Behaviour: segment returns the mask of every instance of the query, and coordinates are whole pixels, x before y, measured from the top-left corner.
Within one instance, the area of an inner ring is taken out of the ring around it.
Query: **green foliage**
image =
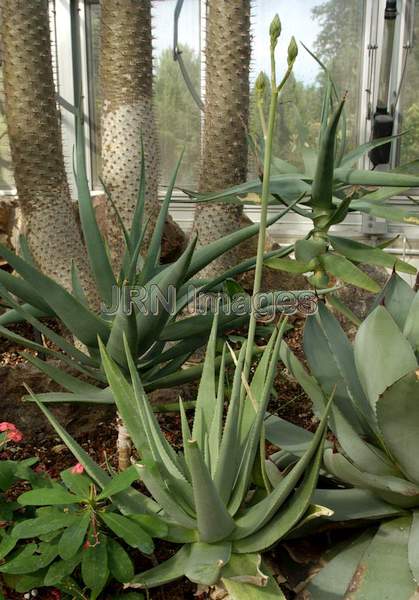
[[[167,535],[168,528],[163,520],[155,514],[121,512],[118,508],[118,499],[138,476],[134,466],[115,476],[99,491],[93,480],[83,472],[83,467],[78,463],[74,468],[61,472],[61,484],[43,475],[38,476],[21,468],[19,473],[30,481],[33,489],[20,495],[16,504],[17,509],[7,529],[1,529],[0,555],[3,560],[0,569],[8,585],[19,592],[24,593],[35,587],[55,587],[84,599],[86,589],[91,599],[97,598],[105,587],[113,580],[122,584],[131,580],[135,574],[129,548],[135,548],[148,555],[154,551],[153,537]]]
[[[359,269],[358,264],[376,264],[412,274],[416,273],[415,267],[386,254],[383,249],[329,235],[330,228],[344,221],[349,212],[358,211],[375,216],[406,223],[419,224],[419,219],[416,214],[397,207],[385,206],[385,200],[419,185],[418,166],[416,161],[388,173],[356,169],[357,161],[372,148],[396,139],[387,138],[367,143],[347,153],[345,149],[347,126],[344,109],[346,98],[340,99],[335,85],[328,70],[318,58],[313,55],[322,68],[326,79],[326,87],[321,117],[317,151],[303,143],[301,172],[288,160],[278,157],[272,160],[272,170],[274,175],[270,177],[270,203],[290,206],[298,201],[298,206],[293,205],[292,210],[312,221],[313,228],[308,235],[309,241],[323,244],[322,252],[306,253],[304,261],[296,255],[295,266],[281,259],[271,259],[267,263],[270,268],[306,274],[311,284],[317,288],[327,287],[331,277],[373,292],[379,292],[379,286]],[[255,194],[261,195],[263,186],[261,181],[255,180],[219,193],[197,196],[198,202],[227,201],[240,196],[245,203]],[[265,145],[263,141],[252,142],[260,170],[264,161]],[[260,77],[258,85],[266,97],[268,86],[263,86]],[[376,191],[370,192],[371,187],[377,187]],[[259,107],[265,102],[259,99]]]
[[[196,292],[203,288],[207,291],[223,282],[224,276],[215,280],[198,282],[193,279],[207,264],[228,250],[256,234],[260,226],[252,225],[231,234],[197,250],[193,239],[178,261],[167,265],[160,264],[160,251],[162,235],[180,161],[169,184],[145,259],[141,255],[142,242],[147,225],[144,218],[144,200],[145,180],[144,169],[141,175],[139,196],[130,231],[124,231],[126,250],[120,273],[113,273],[104,240],[98,226],[86,176],[82,119],[78,117],[76,160],[80,218],[92,270],[101,304],[99,313],[87,303],[86,296],[80,285],[77,271],[73,267],[73,292],[69,292],[38,270],[25,250],[20,257],[4,246],[0,246],[0,252],[20,277],[1,271],[0,280],[0,296],[10,310],[0,316],[0,332],[2,336],[58,359],[61,363],[96,381],[96,385],[85,383],[54,366],[28,355],[28,360],[62,386],[69,393],[49,395],[50,401],[112,402],[112,395],[103,389],[104,378],[98,344],[99,340],[105,344],[111,357],[123,368],[127,368],[122,338],[126,335],[145,387],[159,387],[159,381],[170,376],[170,384],[179,383],[189,377],[181,367],[191,354],[206,341],[211,325],[211,319],[207,320],[196,337],[196,327],[200,316],[182,320],[183,337],[171,337],[170,331],[176,331],[175,322],[190,299],[190,285],[194,282]],[[59,348],[59,353],[15,334],[6,325],[17,320],[26,320]],[[56,333],[41,320],[42,316],[56,317],[71,333],[76,343],[72,344],[63,336]],[[226,315],[220,322],[220,331],[246,323],[248,315],[238,317]],[[251,259],[230,270],[225,277],[231,277],[254,266],[256,259]],[[163,352],[166,342],[177,341],[167,355]]]
[[[387,521],[357,538],[333,558],[326,568],[317,575],[308,587],[308,595],[312,600],[344,596],[350,588],[353,599],[384,597],[384,592],[404,600],[409,600],[416,589],[419,560],[417,549],[417,512],[419,505],[419,472],[417,462],[419,431],[419,336],[417,326],[419,319],[419,297],[395,273],[377,299],[376,305],[360,326],[352,346],[338,322],[325,306],[320,305],[318,315],[308,318],[304,336],[305,354],[313,376],[324,394],[336,387],[336,402],[332,409],[331,427],[336,438],[335,448],[325,447],[323,460],[325,470],[335,479],[362,491],[361,496],[350,499],[349,490],[339,489],[333,494],[320,490],[320,497],[328,508],[337,511],[332,520],[350,521],[359,519],[361,515],[378,521],[396,516],[395,520]],[[284,423],[272,416],[266,425],[267,437],[272,443],[283,437]],[[296,451],[297,456],[311,440],[310,435]],[[295,444],[282,447],[294,454]],[[295,369],[293,374],[304,384]],[[382,500],[388,508],[383,513]]]
[[[279,481],[272,473],[265,491],[260,490],[257,499],[251,500],[256,487],[252,480],[252,470],[259,451],[265,413],[271,394],[285,323],[276,331],[259,364],[251,388],[243,385],[243,366],[246,347],[244,343],[236,364],[227,414],[223,425],[224,389],[226,372],[224,360],[217,380],[215,363],[218,322],[214,319],[197,398],[192,428],[180,400],[183,443],[183,452],[176,453],[164,436],[154,415],[126,342],[125,346],[132,385],[128,383],[119,367],[101,343],[102,361],[118,410],[139,453],[140,462],[130,468],[143,483],[153,499],[142,520],[136,517],[135,522],[144,527],[146,516],[158,513],[162,529],[147,522],[147,527],[163,538],[183,545],[174,557],[150,570],[135,576],[130,581],[131,587],[148,588],[158,586],[185,575],[194,582],[210,586],[222,581],[233,589],[239,583],[235,576],[236,570],[250,582],[241,588],[242,598],[252,598],[252,587],[260,585],[259,594],[280,593],[279,589],[261,567],[260,553],[278,542],[302,519],[310,505],[310,500],[317,480],[330,401],[325,411],[323,420],[306,451],[296,465]],[[40,404],[44,413],[102,491],[96,498],[98,502],[104,495],[114,493],[115,488],[103,479],[102,472],[61,427],[47,409]],[[128,517],[118,513],[97,511],[98,519],[129,544],[141,543],[142,536],[134,531],[135,524],[125,527]],[[120,474],[124,484],[130,482],[131,475]],[[39,498],[23,495],[23,501],[35,501]],[[120,508],[127,499],[118,500],[116,495],[114,501]]]

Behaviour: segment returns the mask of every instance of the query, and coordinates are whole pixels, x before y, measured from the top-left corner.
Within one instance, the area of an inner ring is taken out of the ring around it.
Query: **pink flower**
[[[6,432],[6,436],[9,441],[18,442],[19,442],[23,439],[23,435],[20,431],[16,429],[17,430],[9,430]]]
[[[0,422],[0,432],[13,431],[17,431],[17,430],[16,426],[12,423],[6,422]]]
[[[91,546],[91,544],[89,540],[86,540],[83,545],[83,549],[86,550],[90,548]]]
[[[71,468],[71,473],[74,474],[81,474],[84,472],[84,468],[82,464],[80,463],[78,463]]]

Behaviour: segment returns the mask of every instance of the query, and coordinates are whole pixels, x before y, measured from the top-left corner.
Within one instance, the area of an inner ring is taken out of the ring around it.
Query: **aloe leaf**
[[[145,161],[144,141],[141,135],[141,159],[139,183],[137,200],[131,225],[130,236],[131,248],[133,249],[137,246],[140,239],[143,235],[145,227],[143,227],[145,202],[146,184]]]
[[[310,600],[336,600],[339,598],[344,598],[345,594],[360,563],[365,552],[373,539],[375,531],[373,529],[369,529],[351,541],[317,573],[306,588],[305,593]],[[322,560],[327,560],[327,556]]]
[[[395,206],[377,204],[363,200],[353,200],[351,204],[351,210],[356,210],[376,217],[383,218],[392,221],[409,224],[410,225],[419,225],[419,218],[418,214]]]
[[[153,302],[156,298],[156,288],[164,298],[170,298],[170,293],[172,289],[178,290],[184,280],[193,255],[196,242],[196,237],[191,242],[188,247],[178,260],[156,276],[147,283],[144,288],[146,300],[144,305],[144,309],[138,310],[137,317],[138,347],[141,355],[145,353],[155,341],[171,316],[162,302],[158,300],[157,310],[152,306]]]
[[[88,307],[88,301],[85,293],[82,286],[79,275],[77,267],[73,259],[71,267],[72,293],[76,299],[87,307]]]
[[[98,178],[102,186],[108,201],[111,205],[112,209],[114,213],[120,229],[123,235],[125,242],[127,248],[132,250],[131,245],[130,237],[128,232],[124,224],[122,217],[118,208],[114,201],[111,193],[102,178]]]
[[[98,388],[95,393],[85,393],[80,394],[61,392],[54,392],[41,394],[37,394],[37,398],[42,404],[57,403],[105,404],[115,404],[113,396],[107,389],[103,390]],[[33,398],[25,396],[25,400],[33,401]]]
[[[357,569],[347,591],[354,600],[360,600],[366,598],[370,600],[381,600],[386,597],[391,598],[413,598],[417,588],[408,564],[408,543],[411,517],[402,517],[382,524],[371,542],[362,556],[362,560]]]
[[[377,404],[377,418],[380,429],[383,434],[386,446],[405,476],[419,485],[419,466],[415,458],[419,450],[419,376],[417,366],[414,371],[406,375],[387,388],[379,398]]]
[[[64,388],[69,391],[76,394],[96,394],[101,390],[87,382],[73,376],[59,368],[28,353],[22,353],[21,355],[29,362],[35,366],[39,370],[45,374]]]
[[[414,510],[412,516],[412,520],[409,537],[408,544],[408,556],[409,566],[414,580],[418,585],[419,581],[419,514],[417,510]]]
[[[406,319],[403,331],[404,334],[410,342],[412,346],[417,354],[419,353],[419,293],[416,293],[415,297],[412,303],[408,313]]]
[[[367,245],[350,239],[333,236],[328,236],[335,250],[350,260],[362,263],[372,264],[389,268],[411,274],[416,274],[416,269],[414,266],[402,261],[378,248]]]
[[[174,556],[153,568],[140,574],[135,576],[130,582],[128,587],[133,588],[148,589],[164,585],[176,580],[184,576],[190,556],[190,545],[183,545]]]
[[[355,488],[347,489],[342,488],[340,489],[316,489],[313,495],[312,502],[320,505],[329,507],[334,513],[328,517],[328,521],[338,522],[364,520],[375,521],[390,517],[398,516],[404,512],[400,507],[393,506],[383,500],[369,491],[364,489]]]
[[[4,313],[0,315],[0,325],[6,326],[17,323],[25,321],[25,319],[19,311],[12,309],[7,309]],[[30,314],[38,319],[50,317],[55,317],[51,308],[47,311],[42,311],[38,309],[30,304],[25,303],[21,305],[23,310]]]
[[[343,256],[329,252],[319,258],[325,270],[344,282],[360,287],[374,293],[377,293],[381,290],[379,284],[358,268],[351,262]]]
[[[417,187],[419,186],[419,177],[417,176],[400,173],[375,170],[359,170],[345,167],[341,167],[334,170],[334,178],[341,183],[348,185],[380,186],[384,187],[388,186],[393,187],[403,187],[407,189]]]
[[[360,470],[341,454],[337,453],[333,454],[332,449],[326,449],[324,453],[324,463],[327,471],[339,479],[356,487],[360,487],[372,491],[387,500],[401,507],[409,507],[417,504],[419,496],[419,487],[416,485],[402,478],[389,475],[374,475]]]
[[[417,368],[417,361],[413,350],[409,342],[403,335],[394,320],[384,307],[379,306],[364,320],[357,333],[354,345],[355,362],[361,384],[373,409],[379,397],[389,386],[402,377]]]
[[[299,240],[295,243],[295,256],[296,260],[302,263],[308,263],[314,259],[326,253],[327,245],[324,240],[310,239],[303,239]]]
[[[52,279],[38,271],[33,267],[25,262],[19,257],[5,247],[0,244],[0,251],[5,258],[24,279],[28,283],[41,293],[44,297],[48,298],[48,303],[69,330],[83,343],[87,346],[95,346],[98,334],[106,341],[109,335],[109,329],[106,323],[92,312]]]
[[[179,525],[187,529],[197,529],[197,521],[187,513],[181,505],[179,501],[168,488],[165,481],[159,472],[157,465],[149,462],[135,465],[141,479],[143,480],[145,485],[156,501],[167,514]]]
[[[201,542],[194,543],[191,545],[189,558],[185,572],[186,577],[191,581],[195,583],[207,586],[215,585],[219,581],[221,572],[224,565],[230,560],[231,552],[231,542],[222,542],[209,544]]]
[[[99,229],[90,193],[86,170],[85,151],[84,126],[80,106],[76,111],[76,163],[77,167],[76,180],[78,195],[78,202],[80,219],[90,263],[92,271],[100,296],[105,304],[111,305],[112,297],[112,290],[116,283],[115,279],[102,235]]]
[[[166,325],[161,334],[161,339],[165,341],[176,341],[201,335],[207,334],[211,331],[214,320],[215,313],[211,313],[192,316]],[[231,328],[231,323],[237,320],[234,315],[224,314],[221,306],[218,311],[217,326],[218,331],[220,332],[227,327]],[[244,319],[248,319],[248,315],[244,315]]]
[[[33,306],[43,313],[50,313],[51,309],[48,303],[44,301],[42,297],[38,295],[35,288],[23,279],[12,274],[0,268],[0,283],[6,288],[8,292],[16,296],[23,301]]]
[[[356,369],[353,348],[339,322],[323,303],[319,303],[317,316],[307,319],[304,331],[304,348],[308,362],[312,371],[322,386],[326,394],[330,394],[336,384],[335,404],[351,424],[358,430],[360,422],[362,426],[361,431],[374,432],[374,414],[363,390]]]
[[[267,344],[256,368],[250,385],[251,396],[258,402],[262,397],[268,370],[272,354],[278,334],[278,329],[275,328]],[[257,407],[252,404],[251,399],[247,396],[241,408],[240,427],[240,443],[243,444],[247,437],[254,421],[257,410]]]
[[[223,502],[228,503],[232,492],[238,467],[240,463],[240,438],[237,424],[239,423],[242,385],[242,376],[246,353],[247,343],[245,342],[242,346],[234,375],[231,395],[219,452],[219,458],[216,466],[214,478],[214,484]]]
[[[356,149],[350,152],[344,156],[341,162],[341,167],[353,167],[358,161],[363,156],[369,152],[373,149],[385,145],[394,141],[398,139],[407,132],[401,132],[400,134],[389,136],[382,138],[376,139],[358,146]]]
[[[313,434],[305,429],[278,417],[273,415],[269,415],[264,424],[266,438],[270,443],[287,451],[293,455],[300,457],[308,448],[313,438]],[[272,461],[275,455],[272,456]]]
[[[44,335],[70,356],[83,364],[94,367],[98,366],[93,359],[76,348],[61,336],[47,326],[30,313],[26,311],[23,307],[17,304],[0,283],[0,296],[6,299],[9,304],[14,307],[16,311],[20,313],[27,322]],[[10,332],[4,328],[1,328],[3,335],[7,338],[11,339],[12,332]],[[42,352],[51,353],[48,348],[41,346]],[[28,340],[23,344],[27,347],[32,347]]]
[[[334,169],[337,131],[345,102],[343,98],[334,114],[333,114],[321,140],[319,153],[316,170],[312,185],[311,196],[311,205],[316,208],[323,209],[329,209],[332,205],[333,191]]]
[[[186,274],[186,279],[190,279],[215,259],[227,251],[257,234],[259,230],[259,224],[254,224],[238,230],[203,247],[196,250],[194,254]],[[289,210],[289,208],[279,214],[269,218],[267,224],[268,228],[282,218]]]
[[[99,343],[102,363],[112,394],[120,415],[136,448],[141,456],[150,456],[150,445],[143,427],[137,425],[144,423],[142,408],[139,397],[136,393],[135,388],[130,385],[122,372],[108,354],[102,343]]]
[[[197,441],[201,451],[204,446],[204,440],[205,434],[209,432],[216,402],[216,379],[215,366],[216,350],[217,334],[219,319],[218,308],[213,318],[213,323],[208,343],[200,382],[198,390],[195,412],[192,437]]]
[[[314,413],[318,416],[322,414],[325,406],[325,399],[321,388],[315,378],[309,374],[303,365],[288,346],[286,342],[283,341],[280,350],[280,357],[285,366],[288,370],[295,378],[312,401]]]
[[[323,440],[322,440],[300,486],[295,493],[290,498],[287,504],[266,524],[252,534],[234,542],[233,551],[238,553],[259,552],[271,547],[277,543],[296,525],[306,512],[310,503],[311,498],[316,486],[323,453]]]
[[[270,571],[262,562],[260,554],[232,554],[230,561],[223,569],[222,574],[222,582],[228,592],[231,600],[285,600],[285,597]]]
[[[224,345],[221,361],[219,376],[217,395],[213,411],[213,415],[209,431],[209,449],[211,473],[214,478],[214,476],[219,458],[220,445],[222,437],[223,416],[224,410],[225,386],[225,369],[226,349],[226,345]]]
[[[249,536],[269,522],[270,520],[288,498],[292,492],[316,453],[320,444],[322,444],[324,434],[327,424],[328,415],[333,398],[333,394],[329,400],[325,409],[323,417],[320,423],[309,447],[302,457],[290,472],[266,498],[245,510],[243,514],[236,519],[236,529],[233,535],[233,540],[240,540]]]
[[[168,212],[169,206],[179,169],[184,155],[184,151],[182,151],[170,181],[156,222],[151,240],[148,248],[147,255],[144,265],[141,277],[143,285],[150,280],[155,274],[155,270],[158,264],[160,255],[161,243],[165,222]]]
[[[302,274],[312,270],[308,264],[300,262],[296,260],[285,259],[279,258],[273,258],[265,261],[264,264],[268,267],[277,270],[279,270],[291,273]]]
[[[411,287],[396,273],[393,273],[381,292],[375,300],[370,312],[372,312],[378,305],[383,305],[393,318],[401,330],[403,331],[412,303],[415,298],[415,293]]]
[[[233,531],[235,524],[228,512],[215,486],[198,445],[195,440],[190,440],[184,449],[186,461],[190,471],[195,505],[197,518],[197,527],[201,541],[209,543],[217,542],[226,538]]]
[[[177,455],[163,434],[144,391],[136,368],[126,340],[124,340],[125,344],[125,350],[132,383],[135,401],[124,398],[121,393],[117,394],[117,387],[114,391],[116,403],[121,408],[120,412],[124,419],[130,433],[134,429],[138,431],[138,424],[143,423],[143,432],[139,434],[138,443],[140,444],[140,437],[145,435],[147,440],[147,445],[140,445],[137,447],[142,456],[146,458],[153,457],[154,461],[160,463],[164,470],[168,472],[171,476],[177,479],[184,479],[180,462]],[[111,365],[109,360],[106,357],[106,368],[115,378],[115,365]],[[135,410],[134,415],[128,412],[130,403]],[[133,431],[133,441],[137,439]],[[104,351],[101,355],[105,356]]]
[[[130,288],[124,285],[120,289],[120,294],[119,302],[116,314],[112,322],[110,334],[106,345],[106,349],[111,358],[123,368],[127,368],[127,361],[124,346],[124,336],[126,337],[130,351],[133,355],[137,356],[137,342],[136,315],[130,303]]]

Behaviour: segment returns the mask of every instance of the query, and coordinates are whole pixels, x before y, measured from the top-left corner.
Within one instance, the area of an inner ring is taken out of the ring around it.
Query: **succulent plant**
[[[260,552],[274,545],[304,519],[311,520],[314,515],[310,507],[311,496],[315,488],[321,459],[330,400],[311,443],[301,458],[283,475],[275,468],[268,471],[264,479],[265,490],[261,490],[253,483],[252,474],[255,463],[262,466],[260,449],[264,417],[272,389],[285,322],[275,331],[258,365],[250,386],[243,383],[243,367],[246,348],[244,343],[236,363],[227,413],[223,425],[225,376],[226,346],[217,384],[215,361],[218,322],[215,318],[208,346],[191,429],[181,399],[180,406],[184,452],[176,452],[166,439],[159,426],[145,392],[126,340],[125,345],[132,386],[101,342],[102,361],[118,410],[139,453],[139,461],[134,464],[138,477],[151,495],[147,497],[134,490],[124,492],[119,509],[128,515],[134,501],[137,512],[156,514],[167,524],[168,532],[163,538],[181,544],[179,551],[171,559],[133,578],[128,585],[135,588],[151,588],[184,576],[202,586],[224,585],[233,598],[245,599],[256,588],[262,594],[274,591],[280,599],[282,593],[261,563]],[[95,482],[103,488],[103,472],[62,428],[46,407],[35,398],[43,412]],[[127,498],[132,505],[126,507]]]
[[[354,489],[317,490],[313,500],[335,511],[332,519],[336,521],[383,521],[380,525],[373,525],[349,543],[341,553],[332,552],[335,556],[307,587],[304,598],[316,600],[333,598],[372,599],[396,597],[401,600],[414,599],[419,579],[419,533],[417,517],[419,506],[419,470],[416,453],[419,449],[419,296],[398,275],[394,274],[376,300],[375,306],[359,328],[352,347],[335,317],[321,304],[318,315],[309,318],[304,332],[304,347],[312,378],[305,372],[305,380],[294,369],[294,374],[302,382],[316,404],[321,406],[321,396],[336,387],[331,426],[337,441],[324,449],[323,465],[326,473],[338,484],[346,484]],[[287,424],[271,416],[265,426],[268,439],[273,442],[284,437]],[[293,455],[299,438],[298,455],[310,440],[310,434],[294,431],[294,442],[282,447]],[[284,455],[275,457],[280,461],[284,459]]]
[[[320,62],[326,74],[327,85],[323,104],[318,151],[302,143],[302,153],[304,160],[304,172],[300,172],[297,167],[283,160],[273,159],[269,187],[271,204],[292,206],[292,210],[312,221],[312,229],[306,238],[295,243],[295,261],[277,257],[264,261],[269,267],[294,273],[306,274],[311,284],[317,288],[326,288],[331,277],[375,293],[379,292],[381,286],[357,266],[361,264],[372,264],[412,274],[416,273],[415,267],[383,251],[393,240],[373,246],[329,233],[332,227],[344,221],[348,214],[355,211],[390,220],[419,225],[418,213],[398,207],[386,205],[385,201],[398,194],[406,193],[408,189],[419,185],[419,179],[416,161],[386,172],[381,171],[361,170],[356,167],[359,160],[372,149],[395,140],[398,136],[384,138],[363,144],[349,152],[345,152],[346,126],[344,111],[346,97],[340,98],[329,72]],[[259,179],[212,194],[194,194],[199,203],[237,201],[238,196],[244,202],[251,203],[251,194],[260,194],[263,184]],[[258,163],[262,165],[265,152],[264,140],[251,141],[254,150],[258,155]],[[261,91],[262,81],[260,77],[256,88]],[[293,57],[294,47],[291,43],[289,51]],[[260,172],[261,179],[265,179]]]
[[[162,232],[176,178],[177,168],[167,191],[145,258],[141,256],[142,241],[147,227],[144,217],[145,177],[143,169],[138,200],[130,231],[126,231],[116,210],[115,214],[120,223],[126,242],[126,250],[120,274],[113,272],[104,240],[98,226],[89,190],[85,167],[82,118],[78,117],[77,130],[77,180],[80,219],[88,252],[91,268],[102,304],[99,312],[87,302],[76,268],[72,272],[72,294],[36,267],[22,237],[20,256],[0,244],[0,255],[14,268],[19,277],[0,269],[0,295],[9,310],[0,316],[0,334],[28,348],[49,356],[97,382],[99,386],[105,382],[98,345],[99,338],[105,345],[111,357],[123,367],[127,368],[122,336],[126,336],[145,386],[149,389],[171,385],[199,376],[199,369],[185,370],[180,368],[190,355],[207,341],[212,322],[212,314],[192,316],[175,322],[190,300],[192,292],[206,292],[239,273],[254,267],[255,259],[248,259],[217,278],[205,281],[194,279],[204,266],[223,253],[257,233],[259,228],[257,224],[246,227],[197,250],[194,239],[176,262],[163,266],[159,261]],[[51,401],[114,402],[109,391],[80,380],[31,354],[25,357],[69,392],[50,396]],[[16,334],[6,325],[24,319],[57,347],[57,351]],[[243,325],[248,319],[248,315],[223,314],[219,322],[220,331]],[[72,335],[75,344],[49,327],[41,318],[56,317]],[[288,247],[278,253],[287,255],[292,249]],[[269,225],[277,220],[277,216],[270,219]],[[114,303],[117,310],[110,310]],[[173,342],[168,349],[167,342]]]

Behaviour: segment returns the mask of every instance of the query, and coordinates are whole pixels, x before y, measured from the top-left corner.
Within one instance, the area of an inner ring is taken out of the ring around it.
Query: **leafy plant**
[[[379,527],[371,527],[334,557],[324,570],[315,577],[307,589],[307,598],[319,599],[343,597],[377,599],[388,595],[407,600],[414,596],[419,575],[417,510],[419,506],[419,477],[417,459],[419,432],[419,296],[395,273],[375,302],[376,306],[360,326],[352,347],[337,321],[324,306],[320,306],[318,315],[309,319],[305,327],[304,344],[306,357],[317,384],[317,392],[311,396],[317,402],[321,393],[327,394],[332,386],[336,386],[336,403],[332,409],[332,428],[337,440],[335,446],[324,449],[324,469],[338,482],[343,482],[355,489],[317,490],[315,501],[335,511],[334,520],[347,521],[363,519],[383,521]],[[284,437],[286,425],[272,416],[266,424],[267,437],[271,442]],[[300,452],[310,440],[310,433],[304,439]],[[284,447],[293,453],[292,446]]]
[[[9,311],[0,316],[0,335],[28,348],[48,355],[97,383],[93,385],[74,377],[68,373],[29,354],[25,355],[27,359],[58,383],[69,393],[49,395],[49,399],[55,401],[96,402],[114,402],[108,390],[99,389],[105,381],[98,348],[98,338],[106,345],[109,353],[122,367],[126,368],[122,336],[126,336],[145,386],[149,389],[177,384],[199,376],[199,368],[186,372],[181,367],[192,353],[206,342],[211,328],[212,314],[194,316],[175,322],[190,301],[193,293],[210,291],[226,279],[253,267],[256,259],[245,261],[212,281],[198,281],[194,278],[207,264],[228,250],[258,233],[258,224],[249,226],[196,250],[194,238],[176,263],[162,266],[159,259],[162,234],[180,161],[169,185],[145,258],[141,256],[142,243],[147,226],[144,217],[145,176],[143,169],[138,200],[130,231],[126,231],[119,219],[126,240],[126,250],[120,274],[113,273],[105,243],[98,226],[86,177],[82,118],[77,119],[77,146],[76,159],[79,214],[93,274],[101,304],[99,315],[88,303],[75,266],[73,270],[73,287],[72,294],[38,270],[33,261],[24,239],[21,239],[21,256],[0,245],[0,254],[14,269],[20,278],[0,270],[0,295]],[[18,320],[25,320],[57,347],[58,351],[20,336],[9,329],[7,325]],[[74,337],[75,345],[42,322],[43,317],[56,317]],[[248,315],[237,316],[225,313],[219,322],[220,331],[243,325],[249,319]],[[278,252],[283,256],[292,250],[288,248]],[[277,216],[268,220],[268,225],[281,218]],[[166,349],[167,342],[173,342],[170,348]]]
[[[131,580],[134,575],[133,563],[121,540],[128,546],[149,555],[154,551],[153,537],[166,535],[168,526],[156,515],[143,513],[124,515],[118,511],[112,499],[126,490],[137,477],[134,466],[113,477],[99,492],[94,482],[84,472],[82,465],[78,465],[61,473],[62,484],[42,475],[30,479],[33,489],[20,495],[16,505],[27,510],[15,514],[14,524],[3,537],[0,545],[1,557],[7,561],[0,568],[7,585],[21,593],[40,587],[55,587],[77,598],[86,598],[85,589],[89,590],[89,599],[96,599],[110,580],[114,580],[122,584]]]
[[[185,575],[192,581],[203,586],[224,585],[234,598],[246,598],[256,585],[261,593],[276,590],[278,597],[282,597],[279,589],[261,565],[261,552],[277,543],[306,516],[310,520],[310,500],[317,481],[327,420],[327,407],[322,421],[309,447],[296,465],[283,476],[278,470],[270,471],[265,479],[265,491],[260,491],[252,481],[253,466],[259,454],[264,417],[273,384],[284,325],[274,333],[260,361],[251,384],[243,395],[243,370],[246,345],[242,347],[236,367],[227,414],[223,424],[226,347],[218,381],[216,377],[215,352],[218,325],[215,319],[209,342],[197,398],[192,431],[181,401],[180,405],[184,451],[176,453],[165,438],[154,415],[126,343],[126,348],[132,386],[128,383],[120,369],[101,343],[102,360],[119,412],[140,455],[140,462],[132,467],[151,495],[148,504],[167,528],[167,532],[159,531],[160,537],[183,545],[174,557],[148,571],[131,578],[130,587],[149,588],[161,585]],[[45,406],[35,398],[41,409],[95,482],[102,486],[100,470],[60,426]]]
[[[293,165],[281,159],[272,159],[272,177],[269,172],[270,203],[289,206],[296,203],[291,209],[312,222],[312,229],[306,238],[295,243],[295,261],[276,257],[264,261],[269,267],[294,273],[307,274],[310,281],[315,288],[327,288],[332,277],[375,293],[379,292],[379,285],[357,266],[361,264],[372,264],[412,274],[416,273],[415,267],[384,252],[384,248],[394,240],[375,246],[340,237],[330,233],[332,227],[343,222],[350,212],[359,212],[390,220],[419,225],[419,216],[402,208],[385,205],[385,201],[398,194],[405,193],[410,188],[419,186],[418,161],[412,162],[390,172],[362,170],[357,168],[358,161],[373,148],[394,140],[397,136],[376,140],[362,145],[347,153],[345,149],[346,139],[346,123],[344,112],[346,97],[340,98],[328,70],[320,63],[326,74],[327,85],[323,105],[318,151],[308,147],[303,139],[302,147],[305,169],[302,173]],[[228,201],[242,197],[246,203],[252,202],[251,195],[260,194],[264,184],[256,180],[213,194],[201,196],[194,194],[199,202]],[[265,144],[262,140],[259,145],[251,141],[260,158],[259,164],[264,164]],[[263,102],[263,87],[259,91],[259,103]],[[261,178],[265,181],[266,166],[261,171]],[[261,78],[260,86],[264,86],[264,78]]]

